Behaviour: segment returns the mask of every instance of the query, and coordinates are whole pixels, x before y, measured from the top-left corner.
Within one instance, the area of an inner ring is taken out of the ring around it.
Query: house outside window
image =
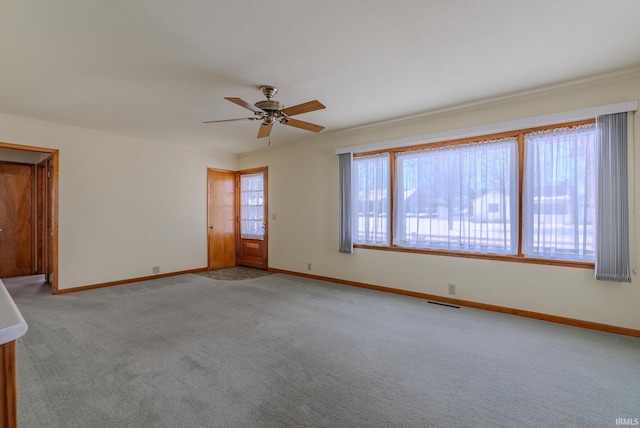
[[[570,261],[592,263],[594,259],[595,194],[597,187],[596,146],[596,126],[592,120],[566,125],[506,133],[499,135],[395,149],[373,154],[355,154],[354,159],[354,195],[358,212],[354,224],[356,246],[381,246],[396,250],[443,251],[491,256]]]

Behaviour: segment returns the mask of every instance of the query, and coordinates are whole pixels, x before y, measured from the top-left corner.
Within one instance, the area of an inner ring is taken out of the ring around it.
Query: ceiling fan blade
[[[316,132],[320,132],[326,127],[315,124],[291,118],[290,117],[286,123],[286,125],[295,127],[309,131]]]
[[[326,108],[323,104],[316,100],[315,100],[282,109],[281,112],[287,116],[291,116],[318,110]]]
[[[258,138],[263,138],[269,136],[272,129],[273,124],[267,124],[261,123],[257,137]]]
[[[225,97],[225,99],[234,103],[240,106],[250,110],[256,113],[262,113],[265,111],[239,98],[231,97]]]
[[[233,121],[250,120],[256,120],[256,118],[254,117],[251,117],[247,118],[240,118],[232,119],[220,120],[206,121],[202,123],[210,123],[229,122]]]

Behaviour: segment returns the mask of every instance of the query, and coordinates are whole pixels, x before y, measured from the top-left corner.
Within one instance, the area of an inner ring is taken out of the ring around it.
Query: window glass
[[[390,158],[389,153],[375,155],[355,157],[353,161],[354,204],[355,208],[354,213],[354,243],[373,245],[389,245],[389,222],[390,202],[389,197],[390,175]]]
[[[495,140],[398,153],[396,158],[395,227],[394,244],[399,246],[503,254],[513,254],[517,252],[517,217],[518,199],[517,138]]]
[[[561,128],[525,134],[525,160],[523,202],[523,252],[525,256],[591,261],[595,260],[595,248],[594,231],[597,182],[596,145],[596,124],[591,124],[570,128]]]
[[[251,174],[240,174],[240,216],[241,238],[263,240],[265,231],[264,206],[264,174],[262,172]]]

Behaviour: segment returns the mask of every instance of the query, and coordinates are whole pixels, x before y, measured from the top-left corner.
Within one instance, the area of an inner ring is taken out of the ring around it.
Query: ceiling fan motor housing
[[[271,111],[278,111],[283,110],[285,106],[281,103],[277,101],[273,100],[263,100],[255,103],[254,106],[268,112]]]

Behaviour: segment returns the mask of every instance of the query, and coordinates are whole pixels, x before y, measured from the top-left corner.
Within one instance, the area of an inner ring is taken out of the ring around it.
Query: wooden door
[[[238,264],[253,267],[264,269],[268,268],[268,253],[267,190],[268,186],[267,175],[267,167],[239,172],[239,187],[238,202],[240,222],[239,233]]]
[[[236,265],[236,241],[235,220],[236,216],[235,203],[236,173],[232,171],[225,171],[209,169],[208,174],[208,269],[216,269]]]
[[[0,277],[10,277],[28,275],[32,275],[33,255],[33,227],[32,223],[33,211],[33,179],[34,165],[0,162]]]

